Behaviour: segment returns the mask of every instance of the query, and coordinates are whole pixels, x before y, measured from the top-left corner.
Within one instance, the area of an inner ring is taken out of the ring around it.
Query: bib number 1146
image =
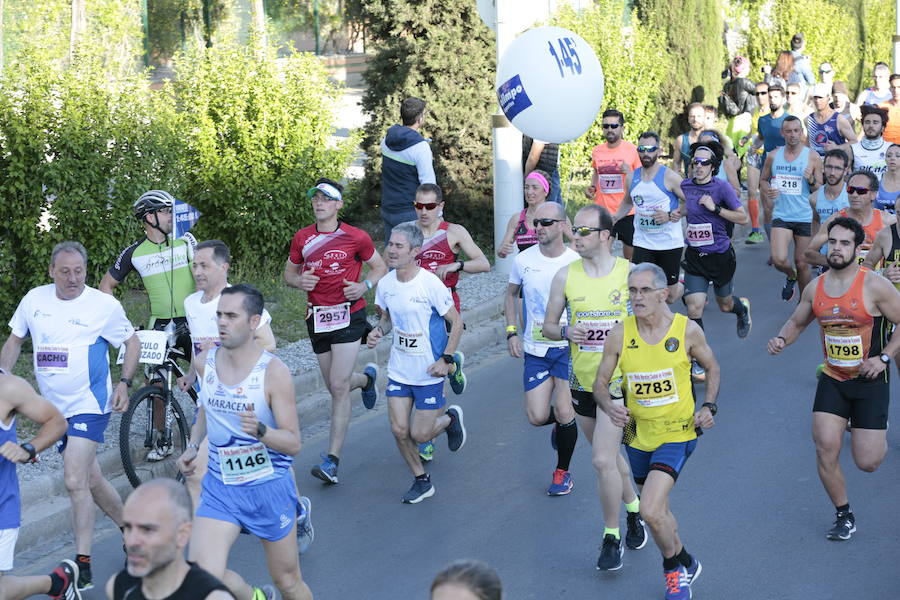
[[[550,53],[556,61],[561,77],[565,78],[564,66],[568,69],[570,75],[579,75],[582,71],[582,65],[578,56],[574,40],[568,37],[557,39],[558,50],[555,48],[553,42],[548,40],[548,47]]]

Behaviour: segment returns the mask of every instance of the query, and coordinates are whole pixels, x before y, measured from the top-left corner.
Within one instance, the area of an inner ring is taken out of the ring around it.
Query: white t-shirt
[[[55,285],[50,284],[31,289],[20,302],[9,324],[14,335],[23,338],[30,334],[34,348],[33,367],[42,395],[48,400],[67,418],[80,414],[104,414],[112,410],[109,402],[112,392],[109,364],[108,344],[118,347],[136,333],[120,303],[113,296],[87,286],[79,296],[71,301],[57,298]]]
[[[217,307],[221,294],[207,302],[202,302],[203,291],[198,291],[186,297],[184,301],[184,309],[190,331],[194,355],[200,354],[202,345],[206,342],[213,342],[217,347],[220,343],[216,314]],[[271,316],[267,310],[263,309],[258,329],[271,322]],[[230,283],[225,285],[230,288]]]
[[[545,356],[549,348],[568,347],[568,341],[552,341],[540,335],[548,301],[553,277],[561,268],[580,258],[576,252],[568,248],[559,256],[555,258],[546,257],[540,251],[539,245],[535,245],[515,255],[509,276],[509,283],[522,286],[522,294],[524,301],[524,319],[523,344],[525,352],[534,356]],[[565,325],[567,322],[565,313],[561,316],[560,325]]]
[[[375,304],[390,313],[393,341],[388,366],[388,378],[409,385],[429,385],[442,382],[443,378],[430,376],[426,369],[443,354],[449,338],[443,317],[454,305],[449,288],[434,274],[420,267],[418,274],[408,282],[397,281],[396,270],[391,271],[380,280],[377,287]]]

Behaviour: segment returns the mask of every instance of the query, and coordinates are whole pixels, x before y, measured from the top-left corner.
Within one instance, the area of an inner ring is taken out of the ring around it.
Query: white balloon
[[[587,131],[595,120],[602,104],[604,92],[604,78],[602,68],[592,48],[582,37],[567,29],[547,26],[529,30],[516,38],[500,59],[497,71],[496,88],[500,107],[514,126],[528,136],[544,142],[561,143],[575,139]]]

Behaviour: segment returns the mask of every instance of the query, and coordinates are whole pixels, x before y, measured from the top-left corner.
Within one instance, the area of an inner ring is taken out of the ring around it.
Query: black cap
[[[792,49],[800,49],[798,48],[804,44],[805,38],[804,34],[801,32],[793,35],[791,39],[791,43]]]

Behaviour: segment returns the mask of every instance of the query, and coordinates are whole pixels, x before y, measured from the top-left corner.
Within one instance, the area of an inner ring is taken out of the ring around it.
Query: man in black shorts
[[[873,473],[880,465],[887,451],[886,435],[889,397],[888,365],[900,347],[900,335],[892,336],[890,343],[885,343],[891,324],[900,322],[900,292],[883,277],[858,265],[857,256],[865,235],[862,225],[849,217],[837,217],[828,223],[827,259],[829,270],[812,281],[803,291],[799,305],[777,335],[768,342],[769,354],[778,354],[788,345],[794,342],[813,319],[817,319],[821,328],[825,361],[824,370],[819,378],[813,410],[813,438],[815,442],[819,477],[836,509],[836,520],[826,537],[831,540],[848,540],[856,530],[855,518],[850,509],[845,480],[840,464],[840,453],[846,426],[850,422],[853,457],[858,469]]]

